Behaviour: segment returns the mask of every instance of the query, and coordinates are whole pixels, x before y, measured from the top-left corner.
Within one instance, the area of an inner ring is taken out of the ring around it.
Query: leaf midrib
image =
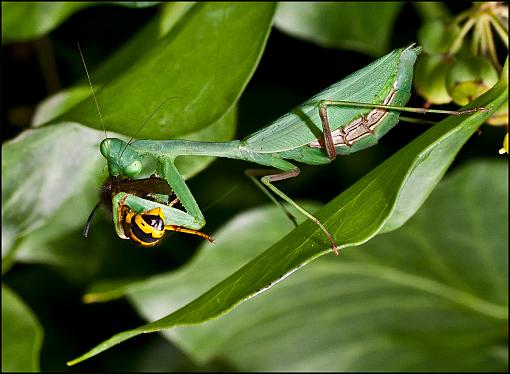
[[[508,321],[508,307],[503,305],[496,304],[482,299],[477,296],[450,286],[432,279],[409,273],[386,266],[378,264],[367,264],[343,263],[341,264],[334,264],[334,268],[330,270],[336,273],[341,273],[360,274],[377,278],[389,281],[429,293],[465,307],[480,314],[499,320]],[[327,266],[333,266],[328,264]]]

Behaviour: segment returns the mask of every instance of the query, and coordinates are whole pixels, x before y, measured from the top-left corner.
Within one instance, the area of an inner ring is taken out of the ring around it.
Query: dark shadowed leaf
[[[2,372],[35,372],[39,371],[39,355],[43,337],[43,333],[42,328],[30,309],[26,305],[11,289],[6,286],[2,285]]]
[[[325,47],[350,49],[376,56],[386,53],[393,29],[394,23],[403,3],[395,2],[280,2],[275,19],[275,26],[282,31],[290,35]]]
[[[16,42],[25,41],[37,38],[48,33],[57,27],[74,13],[84,8],[93,6],[110,4],[115,5],[119,5],[132,8],[139,8],[153,6],[160,2],[117,2],[115,1],[107,2],[11,2],[2,2],[2,44]]]

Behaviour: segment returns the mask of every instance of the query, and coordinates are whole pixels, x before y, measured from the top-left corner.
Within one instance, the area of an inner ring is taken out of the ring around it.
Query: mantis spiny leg
[[[338,253],[338,249],[333,237],[317,218],[310,213],[295,202],[275,186],[271,182],[287,179],[298,176],[300,172],[299,168],[295,167],[294,169],[273,174],[266,174],[261,178],[261,182],[277,195],[288,203],[293,206],[304,215],[318,225],[327,237],[331,247],[336,256]],[[252,170],[251,172],[252,176],[256,172],[260,175],[264,172],[271,172],[271,170]],[[284,206],[278,203],[277,204],[283,207]],[[273,202],[276,199],[272,198]]]
[[[281,209],[282,209],[287,216],[297,228],[298,225],[295,216],[269,192],[264,186],[255,176],[265,176],[276,171],[276,169],[248,169],[244,172],[266,196],[272,201]],[[299,173],[299,168],[298,171],[296,177]]]
[[[159,166],[164,177],[173,190],[175,194],[190,216],[191,215],[194,219],[196,224],[202,228],[205,224],[205,219],[196,201],[179,172],[175,166],[173,160],[163,160],[160,160]]]
[[[327,114],[327,105],[322,99],[319,103],[319,113],[321,120],[323,129],[324,143],[328,157],[331,161],[335,159],[337,154],[332,135]]]
[[[360,103],[356,102],[329,100],[320,100],[318,104],[319,108],[319,113],[323,129],[323,135],[324,147],[330,160],[334,160],[337,155],[329,123],[327,112],[328,106],[352,107],[363,108],[367,108],[387,110],[394,110],[404,112],[419,113],[424,114],[431,113],[455,115],[469,114],[479,111],[487,111],[487,109],[482,107],[460,110],[446,110],[422,108],[405,107],[392,105],[384,103],[382,104]],[[367,131],[372,132],[368,127]],[[365,125],[363,121],[361,125]]]

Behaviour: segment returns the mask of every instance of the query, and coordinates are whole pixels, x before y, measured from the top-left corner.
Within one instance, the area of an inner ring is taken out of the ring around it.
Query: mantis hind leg
[[[324,146],[326,150],[328,157],[331,161],[335,159],[337,154],[332,135],[327,114],[327,104],[323,99],[319,103],[319,113],[323,129],[323,136]]]
[[[386,111],[393,110],[402,112],[419,113],[423,114],[430,113],[457,115],[468,114],[480,111],[487,111],[487,108],[480,107],[462,110],[445,110],[397,106],[383,103],[383,104],[360,103],[347,101],[325,100],[320,100],[318,104],[319,114],[323,129],[323,136],[324,147],[330,160],[334,160],[337,155],[329,123],[327,111],[329,106],[348,107],[379,109]],[[367,130],[371,132],[368,127]]]
[[[319,226],[319,227],[325,234],[335,255],[338,255],[338,249],[333,237],[320,221],[314,216],[291,199],[275,186],[271,183],[274,182],[298,176],[300,172],[299,168],[296,167],[290,170],[277,173],[274,173],[274,170],[247,170],[246,174],[260,186],[259,182],[254,177],[254,175],[263,175],[260,181],[273,192],[285,201],[296,208],[300,212]],[[279,206],[282,208],[296,225],[295,217],[280,203],[264,189],[262,190]],[[266,174],[269,172],[273,172],[273,174]]]

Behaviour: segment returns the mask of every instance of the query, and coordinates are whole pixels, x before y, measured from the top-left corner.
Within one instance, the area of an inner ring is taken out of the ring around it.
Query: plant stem
[[[481,43],[481,39],[483,31],[482,26],[480,22],[477,22],[474,29],[471,47],[471,54],[475,56],[479,54],[479,50],[480,50],[479,46]]]
[[[454,55],[460,48],[462,44],[462,42],[464,38],[467,33],[475,23],[476,20],[474,18],[470,18],[464,25],[449,50],[449,55]]]
[[[459,24],[467,18],[469,17],[472,11],[472,9],[468,9],[458,15],[453,19],[453,23],[458,24]]]
[[[484,56],[484,58],[487,54],[488,46],[488,36],[486,32],[486,28],[484,24],[484,21],[485,20],[481,19],[477,22],[480,24],[481,35],[480,48],[480,54]]]
[[[489,55],[491,59],[493,64],[497,69],[500,72],[502,68],[498,60],[496,51],[495,47],[493,34],[490,25],[490,20],[489,16],[485,15],[483,17],[484,23],[483,23],[487,37],[487,44]]]
[[[488,15],[490,16],[489,20],[496,31],[507,48],[508,50],[508,33],[503,26],[497,16],[491,13]]]

